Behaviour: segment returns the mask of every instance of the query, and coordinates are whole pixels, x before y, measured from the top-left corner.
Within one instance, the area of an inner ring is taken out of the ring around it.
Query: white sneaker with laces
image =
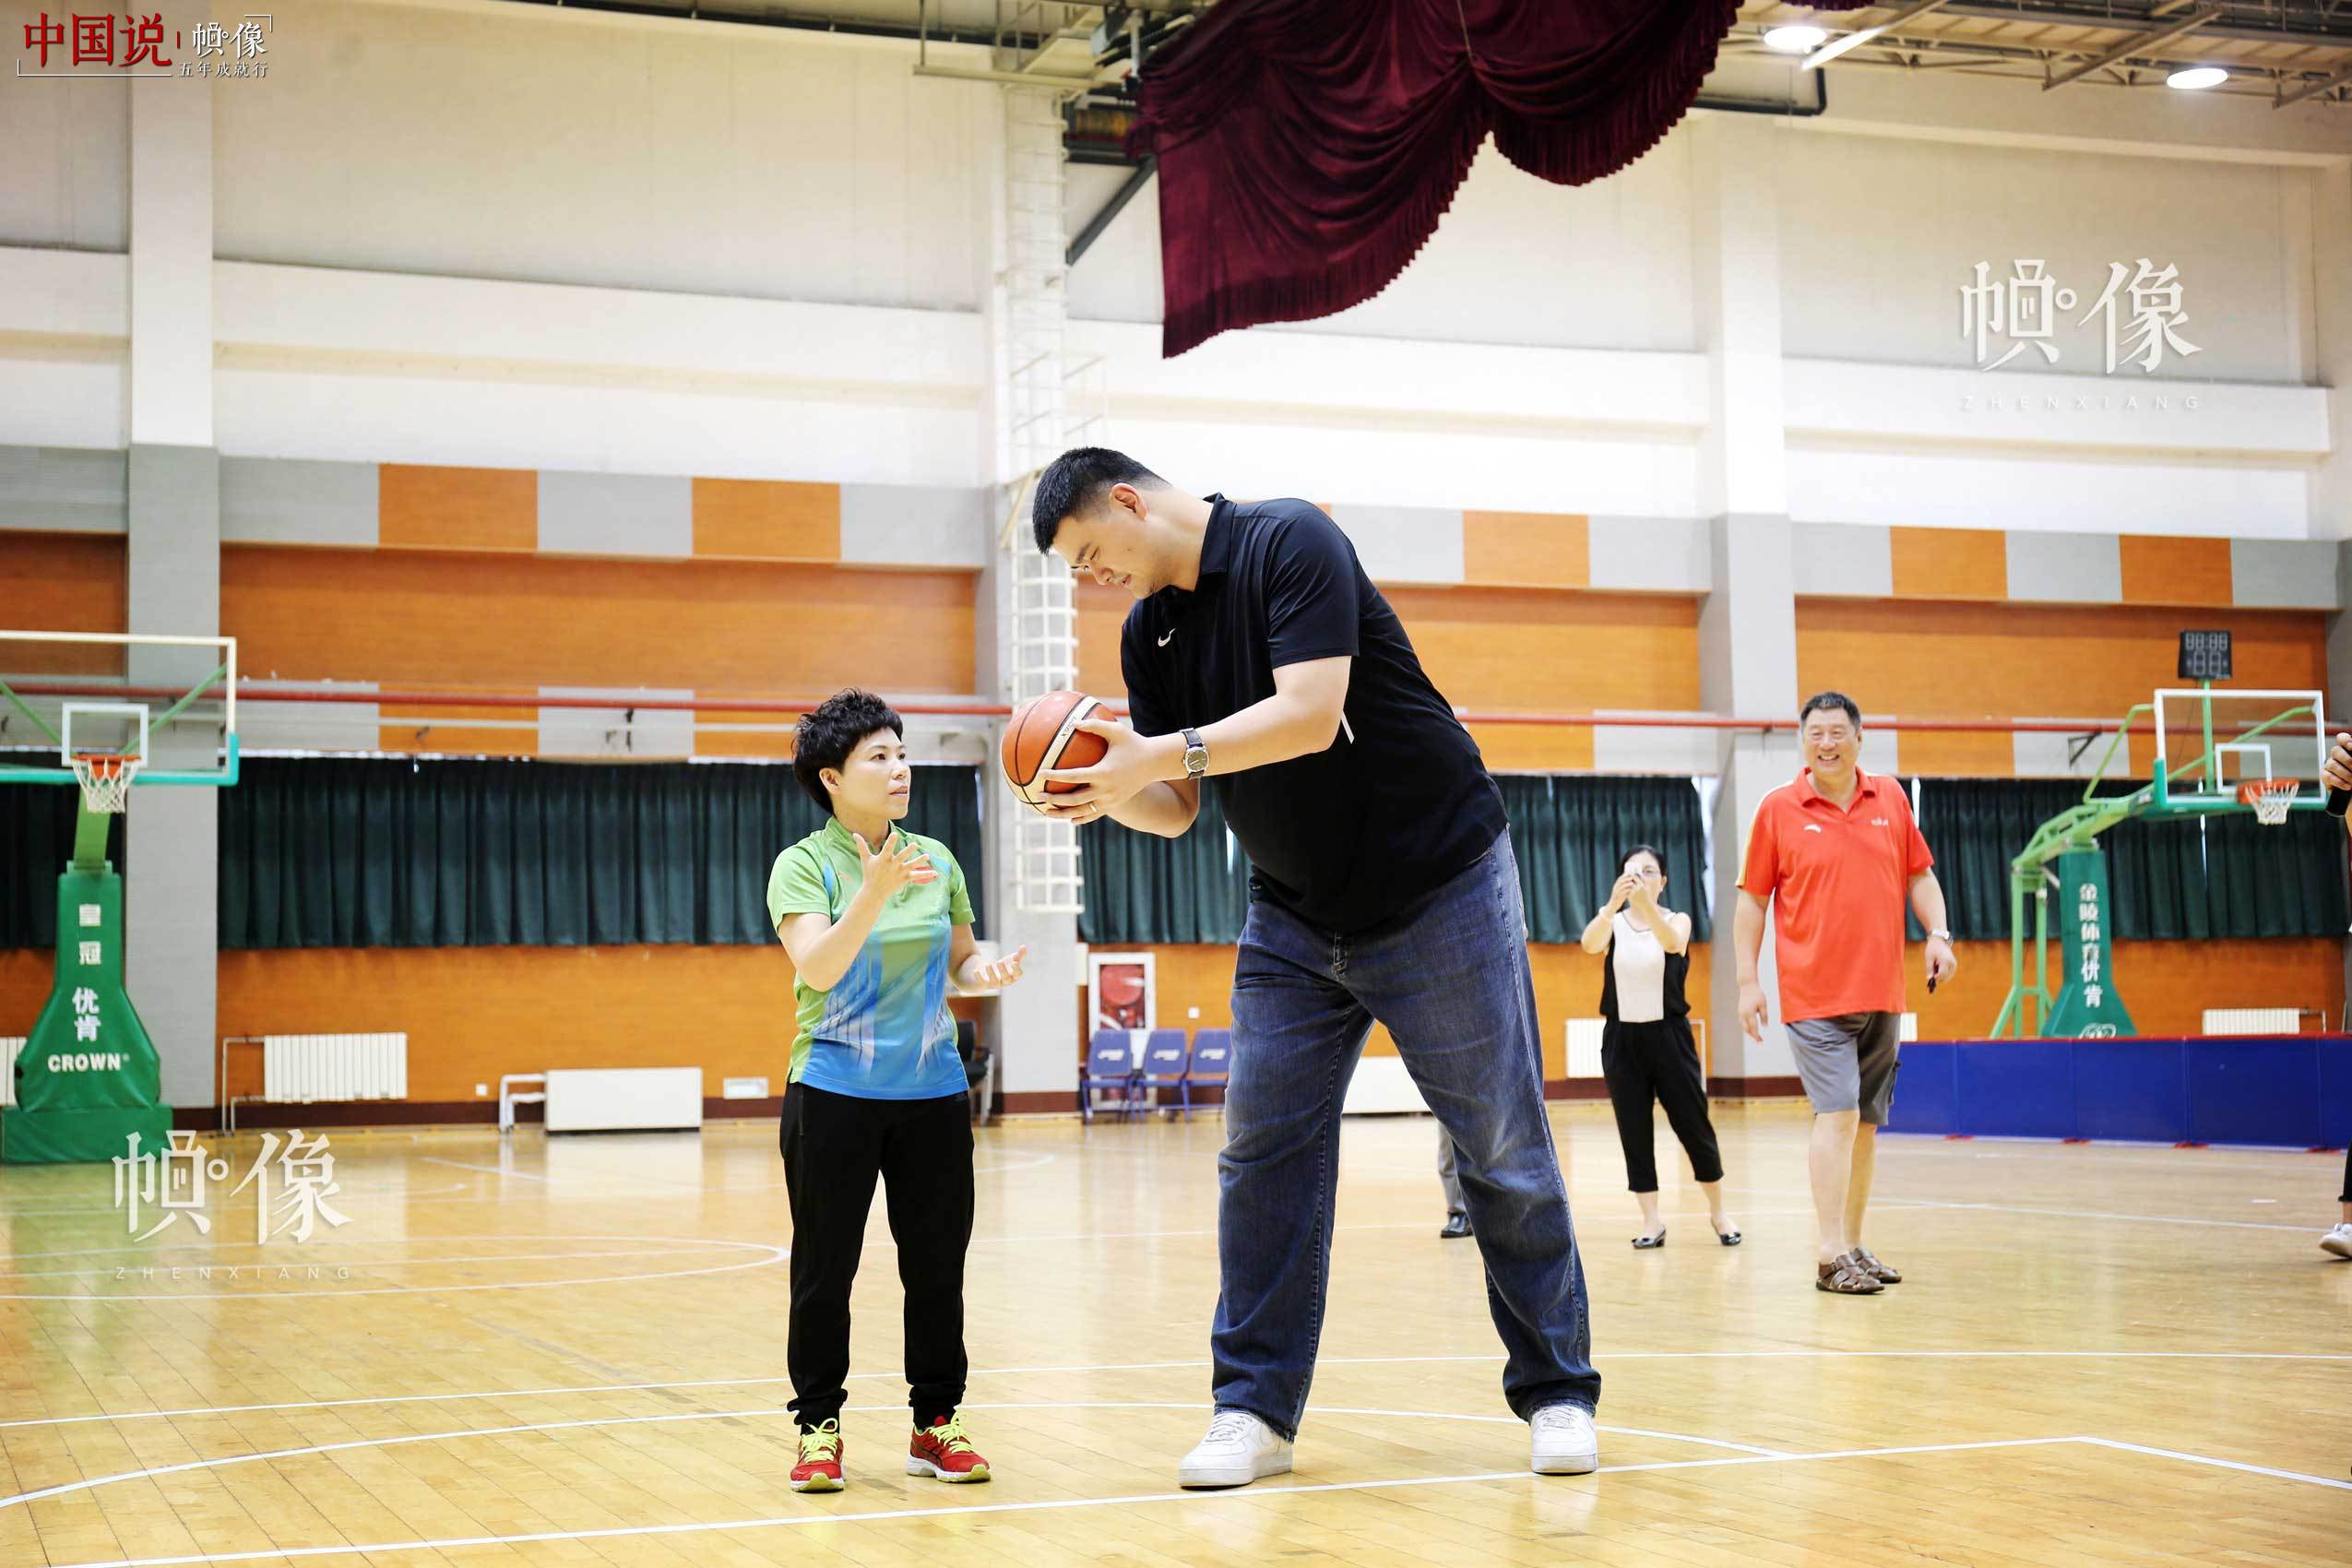
[[[2343,1221],[2322,1236],[2319,1243],[2322,1250],[2339,1257],[2352,1258],[2352,1221]]]
[[[1235,1408],[1216,1409],[1205,1439],[1180,1462],[1179,1478],[1181,1487],[1195,1489],[1241,1486],[1265,1477],[1291,1471],[1293,1446],[1253,1413]]]
[[[1591,1473],[1598,1467],[1598,1437],[1592,1413],[1577,1406],[1562,1403],[1538,1408],[1531,1420],[1531,1468],[1535,1473],[1550,1475],[1576,1475]]]

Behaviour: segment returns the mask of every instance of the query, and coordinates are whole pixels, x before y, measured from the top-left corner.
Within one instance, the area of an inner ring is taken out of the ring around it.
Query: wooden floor
[[[186,1220],[132,1246],[105,1168],[0,1169],[0,1219],[12,1258],[0,1287],[0,1563],[755,1564],[1443,1564],[2153,1563],[2332,1563],[2352,1562],[2352,1269],[2314,1244],[2333,1217],[2340,1156],[1888,1139],[1872,1242],[1911,1279],[1876,1300],[1814,1292],[1799,1111],[1717,1108],[1745,1247],[1716,1247],[1692,1187],[1669,1190],[1669,1246],[1638,1254],[1613,1130],[1600,1107],[1561,1108],[1555,1118],[1586,1253],[1603,1394],[1603,1474],[1562,1479],[1526,1474],[1526,1430],[1507,1412],[1474,1247],[1440,1241],[1431,1123],[1384,1119],[1348,1126],[1332,1311],[1295,1475],[1230,1494],[1180,1493],[1173,1464],[1205,1427],[1218,1125],[1019,1123],[982,1134],[980,1219],[970,1264],[971,1425],[998,1479],[958,1490],[903,1476],[897,1283],[880,1219],[860,1293],[846,1492],[795,1497],[783,1359],[789,1228],[770,1125],[725,1124],[695,1136],[336,1135],[345,1228],[306,1243],[255,1244],[252,1195],[216,1203],[209,1238]],[[241,1178],[256,1144],[229,1150]]]

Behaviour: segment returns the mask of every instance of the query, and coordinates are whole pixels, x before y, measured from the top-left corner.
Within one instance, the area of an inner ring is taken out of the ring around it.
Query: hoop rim
[[[2284,826],[2289,811],[2301,792],[2302,780],[2294,778],[2242,780],[2237,788],[2240,802],[2252,810],[2259,824],[2267,826]]]

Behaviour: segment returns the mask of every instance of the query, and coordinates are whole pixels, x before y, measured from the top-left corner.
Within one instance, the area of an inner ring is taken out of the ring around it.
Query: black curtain
[[[1512,829],[1532,941],[1547,944],[1574,943],[1608,897],[1628,849],[1645,842],[1659,851],[1668,879],[1667,905],[1692,917],[1693,941],[1709,940],[1712,923],[1702,879],[1706,861],[1705,826],[1698,794],[1689,778],[1650,777],[1507,776],[1498,778]]]
[[[2352,915],[2346,885],[2346,834],[2343,824],[2320,813],[2298,810],[2280,827],[2263,827],[2249,814],[2234,813],[2202,821],[2135,819],[2110,828],[2097,839],[2108,857],[2113,932],[2121,940],[2342,936]],[[2084,799],[2080,781],[1968,778],[1924,780],[1920,795],[1920,826],[1937,860],[1956,939],[1994,940],[2009,937],[2009,864],[2041,824]],[[2122,782],[2101,793],[2128,794],[2139,786]]]
[[[220,946],[228,948],[768,943],[775,940],[766,911],[766,885],[776,855],[825,821],[785,766],[748,765],[656,764],[581,765],[513,760],[442,761],[310,758],[247,760],[239,786],[220,791]],[[982,846],[977,770],[968,767],[918,767],[908,827],[945,843],[964,870],[979,919]]]
[[[1543,943],[1574,943],[1613,884],[1623,851],[1638,842],[1654,845],[1665,857],[1671,907],[1692,913],[1695,939],[1705,940],[1711,926],[1700,879],[1705,864],[1704,826],[1696,792],[1689,779],[1651,778],[1511,777],[1498,778],[1509,817],[1532,939]],[[1166,839],[1106,824],[1081,832],[1086,909],[1079,921],[1080,938],[1091,944],[1234,942],[1240,934],[1248,899],[1246,860],[1229,838],[1213,790],[1206,790],[1195,827],[1177,839]]]
[[[1248,861],[1229,835],[1216,788],[1202,790],[1198,816],[1192,829],[1175,839],[1137,832],[1106,820],[1079,831],[1084,908],[1077,921],[1080,940],[1092,944],[1233,943],[1239,939],[1248,902]]]
[[[23,948],[53,949],[56,940],[56,879],[71,858],[79,792],[73,785],[0,784],[0,950]],[[126,840],[122,818],[117,816],[110,829],[108,857],[118,872],[126,871]],[[12,766],[58,766],[55,752],[0,754]]]

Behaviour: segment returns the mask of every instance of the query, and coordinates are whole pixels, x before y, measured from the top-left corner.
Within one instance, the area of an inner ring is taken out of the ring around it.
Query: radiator
[[[1606,1020],[1598,1018],[1570,1018],[1565,1021],[1565,1072],[1568,1078],[1598,1079],[1603,1076],[1601,1051]]]
[[[626,1069],[549,1069],[545,1075],[545,1131],[551,1134],[576,1131],[699,1129],[703,1121],[703,1070],[700,1066]]]
[[[2202,1016],[2202,1033],[2210,1036],[2251,1035],[2296,1035],[2301,1029],[2301,1010],[2294,1007],[2205,1009]]]
[[[26,1043],[26,1037],[0,1038],[0,1107],[13,1107],[16,1103],[14,1087],[15,1076],[14,1068],[18,1052]]]
[[[1343,1100],[1342,1115],[1428,1112],[1427,1105],[1401,1059],[1394,1056],[1365,1056],[1359,1061]]]
[[[405,1033],[264,1036],[264,1100],[291,1102],[400,1099],[407,1098],[407,1038]]]

